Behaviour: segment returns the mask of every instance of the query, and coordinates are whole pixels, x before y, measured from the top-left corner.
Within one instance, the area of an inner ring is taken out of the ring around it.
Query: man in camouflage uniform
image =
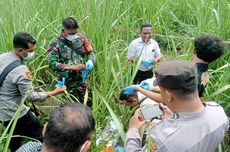
[[[88,86],[87,82],[83,80],[82,73],[84,71],[92,69],[95,62],[96,56],[89,42],[86,37],[82,34],[78,32],[78,28],[79,28],[78,24],[74,18],[70,17],[64,19],[62,23],[62,30],[60,35],[59,35],[50,42],[48,50],[48,57],[49,67],[58,74],[58,79],[65,78],[65,84],[67,87],[67,91],[75,96],[80,102],[84,101],[85,91],[88,90],[88,98],[87,105],[92,107],[92,94],[90,89]]]

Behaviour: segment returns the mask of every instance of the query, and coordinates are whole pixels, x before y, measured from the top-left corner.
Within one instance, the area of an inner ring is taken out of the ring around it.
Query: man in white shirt
[[[138,68],[138,70],[133,82],[135,84],[137,84],[146,79],[151,78],[153,77],[153,73],[152,69],[155,63],[159,62],[161,55],[160,49],[157,42],[155,40],[151,39],[152,29],[152,25],[148,23],[144,23],[146,24],[141,25],[140,30],[140,37],[132,41],[129,46],[127,54],[127,59],[130,61],[134,61],[138,58],[142,59],[141,60],[141,63]]]

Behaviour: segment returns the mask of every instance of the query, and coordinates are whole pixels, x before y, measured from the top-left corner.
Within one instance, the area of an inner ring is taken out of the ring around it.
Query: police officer
[[[139,131],[146,122],[142,117],[141,119],[137,110],[131,119],[129,125],[129,129],[126,136],[126,152],[137,152],[147,148],[148,151],[167,152],[182,152],[186,151],[191,152],[195,152],[214,151],[223,139],[229,127],[229,122],[223,108],[218,104],[214,102],[210,102],[202,103],[198,95],[197,78],[197,71],[194,63],[183,61],[168,61],[159,65],[156,70],[156,80],[161,90],[162,101],[171,111],[170,115],[164,119],[154,127],[150,129],[150,135],[151,141],[142,148],[140,141],[140,136]],[[169,111],[164,105],[163,110],[165,111]]]
[[[5,53],[0,55],[0,71],[1,75],[0,76],[2,80],[3,75],[2,75],[9,64],[13,62],[18,61],[20,64],[12,69],[6,76],[3,80],[2,84],[0,86],[0,121],[3,122],[5,126],[7,126],[19,107],[21,102],[25,98],[30,101],[43,101],[49,96],[57,94],[65,91],[64,87],[57,87],[54,91],[44,92],[35,92],[33,88],[32,81],[32,76],[27,66],[19,62],[26,60],[32,60],[35,50],[36,41],[29,33],[19,32],[14,36],[13,40],[14,50],[9,53]],[[34,116],[26,105],[23,104],[16,126],[14,130],[14,135],[21,135],[30,137],[35,138],[42,141],[42,135],[41,133],[42,127],[38,120]],[[21,138],[17,137],[11,139],[10,147],[11,151],[15,151],[19,147],[21,143]]]
[[[92,106],[91,99],[92,95],[89,87],[86,80],[85,81],[86,76],[86,72],[92,69],[96,58],[95,53],[86,37],[78,31],[79,26],[76,20],[71,17],[69,17],[63,20],[62,25],[61,34],[54,38],[50,43],[48,50],[48,59],[49,67],[58,74],[58,78],[60,79],[64,77],[66,81],[67,90],[81,101],[84,101],[84,96],[87,88],[89,92],[89,96],[87,105]]]

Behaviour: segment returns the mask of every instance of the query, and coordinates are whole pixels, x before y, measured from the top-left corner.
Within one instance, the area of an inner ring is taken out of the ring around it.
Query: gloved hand
[[[114,152],[124,152],[124,148],[118,145],[118,146],[115,147]]]
[[[153,86],[147,82],[146,81],[142,81],[140,84],[140,87],[146,90],[153,91]]]
[[[153,65],[153,61],[149,59],[145,60],[142,60],[141,62],[144,66],[145,67],[149,69],[151,69],[152,65]]]
[[[125,88],[124,89],[124,94],[134,94],[135,92],[134,88],[140,85],[131,85]]]
[[[82,71],[82,83],[84,84],[87,74],[87,69],[85,67]]]
[[[65,79],[66,78],[62,77],[62,81],[58,81],[55,86],[56,87],[64,86],[65,84]]]
[[[94,66],[92,60],[88,60],[86,63],[86,67],[84,67],[88,70],[91,70],[93,67]]]

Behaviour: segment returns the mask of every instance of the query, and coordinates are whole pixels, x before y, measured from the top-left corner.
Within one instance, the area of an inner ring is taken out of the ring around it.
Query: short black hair
[[[222,55],[223,55],[225,49],[225,45],[223,41],[218,37],[210,34],[203,34],[197,37],[196,37],[194,42],[195,50],[197,57],[198,57],[208,63],[212,62],[217,59]]]
[[[138,92],[134,92],[134,94],[129,94],[125,93],[125,92],[124,88],[120,93],[119,100],[122,100],[120,101],[125,100],[130,103],[131,103],[132,98],[135,97],[133,98],[138,98],[137,93]]]
[[[188,101],[194,98],[194,93],[196,93],[198,91],[197,86],[194,85],[195,87],[186,88],[182,89],[170,89],[171,92],[179,99],[186,101]]]
[[[140,26],[140,27],[141,32],[143,28],[146,27],[152,27],[152,24],[148,23],[145,23]]]
[[[45,134],[44,141],[45,146],[46,146],[53,149],[57,151],[66,152],[74,152],[80,149],[81,147],[86,141],[91,139],[91,137],[92,133],[95,128],[95,123],[90,108],[80,103],[72,103],[70,104],[65,104],[59,107],[52,112],[50,116]]]
[[[68,17],[64,19],[62,23],[62,26],[67,29],[75,29],[79,28],[79,26],[76,20],[72,17]]]
[[[15,34],[13,40],[13,44],[14,48],[19,48],[28,49],[29,47],[28,48],[28,43],[35,44],[36,44],[36,41],[29,33],[25,32],[19,32]]]

